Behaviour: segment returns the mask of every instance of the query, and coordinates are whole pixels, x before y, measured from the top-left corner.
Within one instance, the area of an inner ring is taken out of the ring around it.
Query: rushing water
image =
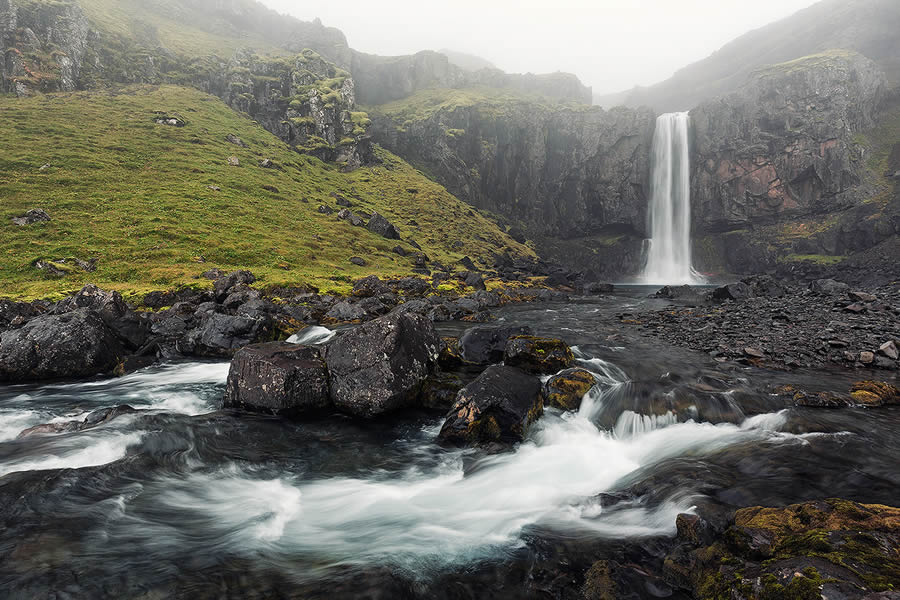
[[[641,279],[648,284],[686,284],[699,283],[702,278],[692,269],[691,246],[690,162],[689,153],[689,114],[685,112],[663,114],[657,118],[653,140],[651,160],[651,200],[649,214],[651,237],[647,251],[647,260]]]
[[[650,302],[632,298],[504,309],[504,318],[575,343],[579,365],[594,371],[598,381],[575,414],[550,410],[515,451],[490,456],[435,445],[442,416],[415,412],[369,423],[333,416],[294,422],[218,411],[228,365],[221,363],[191,363],[154,367],[116,380],[10,387],[0,390],[3,429],[0,448],[0,596],[16,598],[46,597],[50,591],[66,590],[67,597],[168,598],[267,596],[292,589],[291,597],[481,597],[484,585],[493,586],[492,597],[523,598],[521,569],[538,561],[590,564],[604,544],[672,535],[676,514],[702,506],[784,502],[839,495],[886,503],[897,488],[900,448],[889,432],[897,426],[898,412],[839,411],[820,413],[786,409],[780,401],[760,392],[746,376],[774,382],[783,374],[722,373],[694,354],[644,343],[611,325],[610,313]],[[16,438],[19,431],[36,424],[81,417],[92,409],[125,403],[141,410],[88,430]],[[462,325],[448,324],[444,333],[455,333]],[[554,550],[536,550],[549,539]],[[460,585],[477,592],[459,595]]]

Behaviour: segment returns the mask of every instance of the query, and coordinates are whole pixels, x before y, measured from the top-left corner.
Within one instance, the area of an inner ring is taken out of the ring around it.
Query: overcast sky
[[[507,72],[574,72],[598,93],[620,91],[638,85],[648,85],[665,79],[679,68],[704,57],[741,34],[787,16],[815,2],[811,0],[665,0],[347,0],[316,2],[305,0],[262,0],[267,6],[307,21],[319,17],[324,24],[342,29],[353,49],[385,55],[409,54],[421,50],[447,48],[482,56]]]

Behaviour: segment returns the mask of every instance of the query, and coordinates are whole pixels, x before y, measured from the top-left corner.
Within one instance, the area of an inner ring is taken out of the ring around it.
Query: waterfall
[[[652,175],[650,212],[649,216],[651,235],[645,268],[641,277],[642,281],[649,284],[687,284],[700,283],[703,279],[692,269],[690,230],[691,215],[690,200],[690,173],[688,136],[689,130],[689,116],[687,112],[663,114],[657,118],[653,142],[651,162]]]

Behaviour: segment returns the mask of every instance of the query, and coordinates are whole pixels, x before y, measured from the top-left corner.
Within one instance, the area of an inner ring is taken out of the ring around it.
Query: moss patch
[[[296,152],[254,122],[236,113],[215,97],[178,86],[134,86],[110,91],[44,95],[25,99],[0,98],[0,198],[0,238],[4,239],[0,260],[5,295],[29,299],[78,289],[87,282],[130,293],[209,283],[196,277],[208,268],[252,269],[263,285],[313,285],[324,291],[348,292],[352,280],[372,273],[388,277],[408,274],[414,266],[412,255],[403,258],[391,251],[398,244],[316,210],[321,205],[337,208],[332,193],[347,197],[362,211],[377,212],[392,221],[404,239],[414,239],[431,259],[450,266],[465,256],[490,262],[493,253],[509,248],[514,254],[533,256],[532,250],[512,240],[492,223],[392,154],[376,149],[382,164],[345,174],[336,166]],[[98,258],[97,271],[52,277],[33,267],[37,259],[54,260],[65,257]],[[17,228],[10,220],[32,208],[42,208],[51,215],[51,222]],[[186,116],[185,127],[160,126],[153,120],[155,111]],[[243,149],[224,140],[227,134],[237,135],[249,146]],[[266,170],[257,165],[265,157],[283,168]],[[350,256],[365,256],[367,267],[349,264]],[[237,156],[241,166],[229,166],[228,157]]]

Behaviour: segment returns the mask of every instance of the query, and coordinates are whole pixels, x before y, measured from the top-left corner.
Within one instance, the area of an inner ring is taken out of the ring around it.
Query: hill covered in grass
[[[376,147],[378,163],[347,173],[337,166],[297,152],[256,123],[232,110],[216,97],[178,86],[132,86],[106,91],[63,93],[0,99],[0,236],[4,240],[0,261],[5,296],[44,296],[77,288],[86,282],[134,293],[186,285],[204,285],[199,275],[210,268],[251,269],[265,285],[313,285],[323,290],[345,291],[352,279],[375,273],[384,276],[409,274],[414,267],[415,241],[430,260],[451,266],[465,256],[489,265],[495,252],[534,256],[531,250],[502,233],[498,227],[394,155]],[[395,225],[403,241],[385,238],[337,217],[339,198],[357,213],[380,213]],[[11,219],[38,207],[52,216],[49,222],[17,227]],[[67,274],[61,277],[36,268],[40,260],[56,265]],[[74,261],[97,259],[95,272],[84,272]],[[226,140],[229,135],[239,138],[246,148]],[[365,266],[351,264],[350,257],[363,258]],[[402,256],[392,250],[398,245],[409,254]],[[228,164],[233,156],[240,165]]]

